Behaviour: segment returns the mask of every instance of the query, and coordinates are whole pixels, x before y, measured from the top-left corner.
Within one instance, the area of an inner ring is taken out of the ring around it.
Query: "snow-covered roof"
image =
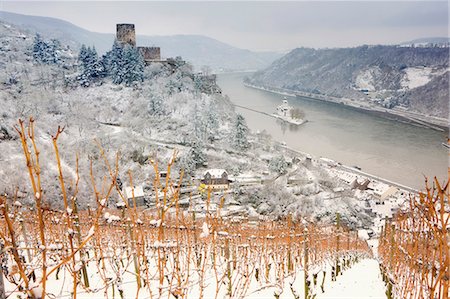
[[[380,200],[384,200],[393,195],[399,191],[398,188],[392,186],[390,187],[385,191],[381,194],[380,198],[382,199]]]
[[[228,172],[224,169],[209,169],[204,172],[204,175],[205,177],[208,172],[210,174],[212,178],[221,178],[224,172],[226,173]]]
[[[141,186],[135,186],[134,189],[134,196],[135,198],[139,197],[143,197],[144,195],[143,187]],[[133,194],[132,191],[133,191],[132,187],[125,187],[124,190],[125,195],[127,199],[129,199],[133,198]]]

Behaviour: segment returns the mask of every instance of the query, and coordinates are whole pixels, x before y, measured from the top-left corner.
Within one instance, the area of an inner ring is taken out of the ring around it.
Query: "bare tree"
[[[299,108],[294,108],[290,110],[290,114],[291,118],[296,119],[304,119],[305,115],[303,111]]]

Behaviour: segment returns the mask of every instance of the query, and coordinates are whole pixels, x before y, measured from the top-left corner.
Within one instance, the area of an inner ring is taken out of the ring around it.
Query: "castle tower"
[[[116,37],[118,42],[123,45],[128,44],[134,47],[136,46],[136,43],[135,28],[134,24],[117,24],[116,27]]]

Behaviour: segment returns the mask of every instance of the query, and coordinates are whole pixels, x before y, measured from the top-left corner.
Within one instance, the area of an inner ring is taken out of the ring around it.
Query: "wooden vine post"
[[[340,214],[338,213],[336,213],[336,257],[335,274],[335,278],[339,275],[340,271],[339,260],[339,252],[340,234]]]
[[[309,255],[309,234],[308,229],[309,228],[305,227],[304,238],[304,283],[305,297],[306,299],[309,298],[309,283],[308,279]]]
[[[3,243],[0,242],[0,299],[6,299],[5,288],[3,277]]]
[[[395,224],[391,222],[390,237],[391,235],[390,242],[389,262],[389,267],[390,271],[392,271],[394,262],[394,246],[396,246],[395,241]],[[389,276],[387,276],[386,279],[388,286],[386,293],[388,299],[392,299],[392,283]],[[387,229],[387,225],[386,223],[386,227]]]

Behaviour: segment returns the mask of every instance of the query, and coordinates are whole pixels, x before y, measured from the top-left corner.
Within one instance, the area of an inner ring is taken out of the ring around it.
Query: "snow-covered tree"
[[[148,109],[149,113],[153,116],[162,116],[166,114],[166,109],[162,96],[158,94],[153,93],[149,95]]]
[[[143,58],[139,52],[138,52],[137,48],[126,45],[123,50],[123,82],[128,86],[129,86],[136,82],[142,82],[144,77],[144,66],[145,66]]]
[[[269,169],[279,174],[283,174],[286,173],[288,165],[283,155],[279,155],[279,156],[274,157],[270,160],[269,165]]]
[[[231,140],[234,148],[240,150],[244,150],[248,149],[250,145],[247,139],[247,137],[249,130],[245,120],[243,116],[237,113],[232,133],[232,140]]]
[[[204,151],[204,147],[203,147],[201,142],[199,142],[195,141],[192,145],[192,147],[190,151],[190,154],[192,158],[195,163],[195,165],[197,168],[203,165],[207,160],[206,155]]]
[[[56,39],[52,39],[48,44],[48,48],[47,57],[46,59],[48,64],[57,64],[61,63],[60,53],[61,49],[61,45],[60,41]]]
[[[192,131],[194,136],[193,138],[199,142],[204,142],[206,138],[206,129],[204,117],[203,113],[204,111],[204,104],[203,102],[198,105],[197,103],[194,107],[194,112],[193,119],[192,123],[193,129]]]
[[[96,51],[95,47],[87,47],[84,45],[82,45],[79,55],[78,59],[80,63],[81,72],[82,72],[78,79],[82,86],[89,86],[91,82],[92,82],[106,75],[106,72],[102,61],[98,57],[97,51]]]
[[[113,45],[111,50],[104,55],[102,59],[107,71],[107,73],[115,84],[120,84],[123,80],[123,49],[116,39]]]
[[[111,76],[113,83],[118,84],[125,83],[128,87],[137,82],[142,82],[144,78],[144,59],[136,48],[126,44],[123,48],[116,40],[111,50],[103,57],[102,61],[107,71],[107,74]]]
[[[32,49],[33,57],[37,62],[45,64],[56,64],[60,63],[59,52],[61,49],[61,45],[59,41],[55,39],[47,42],[43,40],[44,39],[37,33],[33,41]]]
[[[181,160],[180,165],[182,169],[184,169],[185,173],[191,175],[193,174],[195,170],[203,165],[207,160],[206,155],[203,149],[202,143],[198,141],[194,141],[189,151]]]
[[[218,119],[219,117],[216,103],[213,101],[211,101],[207,110],[206,111],[205,121],[206,127],[206,134],[208,141],[213,142],[217,137],[219,130],[219,121]]]
[[[78,56],[78,60],[81,65],[85,64],[87,60],[88,55],[88,51],[87,47],[83,44],[82,45]]]

